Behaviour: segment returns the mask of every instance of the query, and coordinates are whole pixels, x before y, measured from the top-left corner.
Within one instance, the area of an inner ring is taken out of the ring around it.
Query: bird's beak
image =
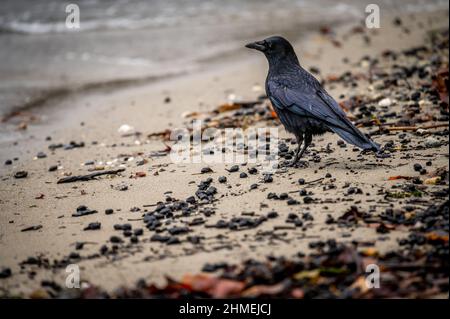
[[[267,49],[266,48],[264,41],[257,41],[245,45],[245,47],[252,49],[254,49],[263,52]]]

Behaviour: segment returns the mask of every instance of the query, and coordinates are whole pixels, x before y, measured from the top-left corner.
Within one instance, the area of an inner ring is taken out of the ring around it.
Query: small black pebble
[[[88,226],[84,228],[85,232],[87,230],[97,230],[101,228],[101,223],[99,222],[91,222],[93,223],[89,223]]]
[[[18,179],[22,178],[26,178],[28,174],[28,172],[26,171],[19,171],[15,173],[14,176],[14,177]]]
[[[75,252],[71,252],[69,255],[69,258],[72,259],[79,259],[80,257],[80,255],[79,254]]]
[[[106,245],[102,245],[100,249],[100,253],[103,255],[108,251],[108,247]]]
[[[179,244],[182,242],[176,237],[170,237],[167,241],[167,245],[170,245]]]
[[[219,183],[226,183],[227,182],[227,178],[224,176],[220,176],[218,179]]]
[[[278,217],[278,213],[274,211],[272,211],[268,213],[267,216],[269,218],[274,218]]]
[[[419,92],[415,92],[411,95],[411,99],[415,101],[418,101],[420,99],[421,93]]]
[[[11,269],[9,268],[2,268],[2,270],[0,272],[0,278],[2,279],[10,277],[12,274]]]
[[[213,170],[209,167],[205,167],[201,169],[201,173],[204,174],[213,172]]]
[[[122,243],[123,241],[120,237],[116,236],[111,236],[110,238],[110,242],[113,243]]]
[[[38,158],[46,158],[47,156],[44,152],[40,152],[35,156]]]
[[[273,181],[273,177],[270,175],[265,175],[264,178],[264,183],[272,183]]]

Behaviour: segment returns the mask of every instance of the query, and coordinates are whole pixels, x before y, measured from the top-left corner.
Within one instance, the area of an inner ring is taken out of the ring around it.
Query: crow
[[[269,63],[269,69],[265,85],[266,92],[279,119],[287,131],[295,135],[298,145],[292,165],[296,164],[311,143],[313,135],[319,135],[330,131],[339,135],[343,140],[360,148],[366,150],[380,151],[380,146],[366,136],[353,125],[338,104],[326,91],[321,85],[318,80],[301,66],[292,46],[287,40],[279,36],[273,36],[264,40],[246,44],[247,48],[255,49],[264,53]]]

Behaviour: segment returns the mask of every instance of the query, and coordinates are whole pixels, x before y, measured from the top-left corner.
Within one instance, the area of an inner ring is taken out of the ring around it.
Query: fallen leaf
[[[276,295],[281,293],[286,287],[287,286],[283,283],[277,283],[279,284],[271,285],[259,285],[253,286],[243,291],[241,295],[243,297],[258,297],[264,295]]]
[[[293,278],[297,280],[306,279],[315,280],[319,278],[320,274],[320,270],[319,269],[315,269],[313,270],[308,270],[302,271],[298,273],[294,274]]]
[[[136,172],[135,175],[136,178],[141,177],[145,177],[146,175],[146,173],[144,172]]]
[[[352,284],[350,287],[350,288],[355,289],[359,289],[360,292],[364,294],[365,293],[369,291],[369,288],[367,284],[366,285],[366,280],[365,276],[359,276]]]
[[[245,286],[246,285],[242,282],[226,279],[220,279],[209,291],[213,298],[223,298],[237,295],[241,293]]]
[[[378,252],[375,248],[371,247],[364,249],[360,252],[365,256],[378,256]]]
[[[193,275],[187,274],[182,278],[181,285],[186,289],[198,292],[204,292],[210,294],[214,298],[223,298],[228,297],[239,294],[244,288],[245,284],[241,282],[235,280],[225,279],[214,277],[202,274]]]
[[[399,175],[397,176],[392,176],[387,179],[391,181],[393,180],[397,180],[402,179],[409,180],[413,178],[414,177],[406,176]]]
[[[47,291],[41,288],[35,290],[31,293],[29,297],[32,299],[46,299],[50,298],[50,296]]]
[[[291,292],[291,295],[293,298],[300,299],[304,298],[304,291],[302,289],[298,288],[294,288]]]
[[[242,106],[241,104],[233,103],[227,103],[229,104],[224,104],[220,106],[216,109],[217,112],[222,113],[234,110],[240,109]]]
[[[435,185],[440,183],[441,179],[441,177],[440,176],[436,176],[425,180],[424,183],[424,184],[431,185]]]
[[[441,234],[433,232],[426,234],[426,238],[430,241],[437,242],[441,242],[448,243],[449,239],[449,235],[447,234]]]

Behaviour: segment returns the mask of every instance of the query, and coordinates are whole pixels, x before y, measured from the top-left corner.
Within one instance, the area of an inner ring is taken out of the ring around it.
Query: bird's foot
[[[286,161],[284,164],[285,167],[304,168],[309,166],[308,165],[306,161],[296,160],[292,160],[294,161]]]
[[[390,154],[386,153],[382,150],[383,151],[376,152],[375,155],[377,158],[390,158],[391,156]]]

